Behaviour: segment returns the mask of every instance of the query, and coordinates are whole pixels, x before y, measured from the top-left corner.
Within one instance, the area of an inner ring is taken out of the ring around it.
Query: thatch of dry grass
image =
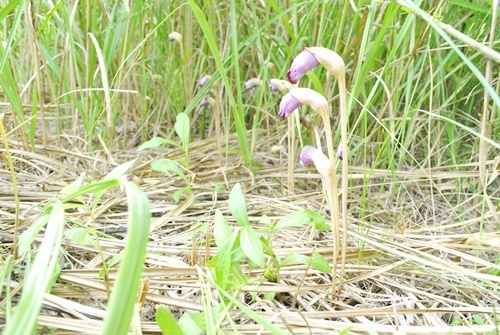
[[[455,167],[441,167],[429,170],[409,169],[388,176],[389,172],[353,166],[350,171],[351,186],[349,241],[345,285],[339,298],[331,299],[331,276],[300,265],[289,265],[281,269],[281,282],[253,281],[241,289],[238,299],[259,314],[293,334],[326,334],[344,330],[351,334],[374,332],[381,334],[429,334],[463,334],[497,332],[497,312],[500,267],[492,262],[498,255],[500,241],[493,213],[482,218],[475,216],[475,206],[471,205],[469,211],[458,211],[442,197],[433,195],[444,194],[454,187],[453,179],[477,176],[476,166],[470,164],[457,173]],[[143,277],[145,294],[141,323],[143,334],[159,333],[153,317],[156,304],[164,304],[178,317],[185,312],[203,311],[202,296],[207,288],[205,276],[210,272],[203,266],[217,251],[212,241],[208,241],[216,208],[228,215],[227,196],[236,182],[243,183],[250,220],[256,226],[263,215],[276,220],[297,209],[311,208],[327,215],[318,175],[308,168],[296,169],[295,195],[286,192],[287,168],[279,153],[269,153],[266,141],[261,141],[257,160],[263,167],[253,172],[242,166],[238,156],[229,156],[223,165],[213,153],[214,140],[202,140],[191,144],[192,193],[176,205],[171,196],[183,181],[179,177],[152,172],[148,166],[153,156],[143,154],[133,173],[140,178],[142,187],[150,199],[153,218]],[[107,300],[105,281],[99,277],[102,261],[94,247],[66,238],[60,263],[62,271],[56,285],[45,297],[43,312],[39,319],[40,327],[55,328],[58,334],[99,334]],[[102,151],[94,154],[64,150],[63,139],[38,149],[36,154],[22,149],[20,144],[11,141],[18,177],[22,227],[26,228],[48,200],[57,196],[64,182],[70,182],[83,175],[96,180],[118,163],[138,156],[134,151],[115,153]],[[104,235],[98,240],[107,261],[119,254],[124,245],[123,238],[126,231],[126,205],[122,194],[118,191],[105,195],[95,213],[94,225]],[[291,252],[307,255],[318,252],[331,262],[332,249],[330,233],[319,233],[309,228],[282,230],[274,240],[275,253],[284,256]],[[5,251],[11,246],[14,220],[11,182],[4,176],[1,184],[2,244]],[[255,334],[268,332],[236,308],[227,313],[234,323],[223,322],[221,328],[226,333]],[[68,212],[67,230],[74,228],[76,221],[86,227],[92,224],[88,212]],[[379,194],[380,184],[390,182],[402,186],[402,192],[396,196]],[[7,282],[15,299],[24,283],[20,274]],[[248,270],[248,278],[261,278],[262,271]],[[265,291],[278,293],[273,301],[263,299]],[[488,161],[487,168],[498,172],[498,161]],[[169,150],[163,155],[173,158],[182,154],[177,150]],[[365,204],[360,203],[363,180],[366,184]],[[19,259],[14,265],[22,275],[23,260]],[[212,290],[210,299],[215,303],[221,298]],[[480,220],[485,222],[483,231],[479,231]],[[113,282],[115,271],[111,270],[109,280]],[[214,195],[216,185],[224,186]]]

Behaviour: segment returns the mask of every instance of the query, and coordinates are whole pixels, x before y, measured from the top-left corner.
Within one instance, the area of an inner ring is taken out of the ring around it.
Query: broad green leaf
[[[319,271],[327,273],[331,272],[332,270],[328,263],[321,254],[314,253],[312,258],[308,256],[299,254],[291,253],[280,263],[280,267],[286,264],[293,263],[297,263],[306,265],[310,265],[313,268]]]
[[[49,213],[43,213],[31,224],[27,230],[23,232],[19,238],[18,251],[19,255],[23,255],[30,249],[33,242],[36,236],[42,227],[48,222],[49,218]]]
[[[311,210],[306,209],[293,212],[287,215],[280,220],[274,229],[276,231],[284,228],[291,227],[299,227],[305,224],[309,225],[319,230],[330,230],[329,226],[325,223],[325,218],[317,213]]]
[[[186,312],[179,318],[178,323],[184,333],[184,334],[195,335],[200,335],[206,333],[206,322],[205,318],[206,316],[206,312],[200,312],[196,313]],[[221,317],[222,313],[224,313],[224,305],[220,303],[211,309],[211,313],[214,319],[217,319]]]
[[[155,137],[150,140],[140,145],[137,149],[137,151],[141,151],[152,148],[156,148],[163,145],[168,144],[170,144],[177,147],[180,147],[178,143],[172,140],[163,138],[161,137]]]
[[[262,244],[264,253],[270,256],[274,257],[275,255],[274,251],[272,248],[272,247],[269,242],[265,237],[261,236],[260,239],[260,240]]]
[[[91,245],[92,243],[92,238],[89,234],[89,230],[85,228],[71,228],[73,229],[66,230],[65,233],[65,237],[68,239],[73,241],[78,244],[83,246],[83,245],[87,244]]]
[[[184,113],[179,113],[176,118],[176,121],[174,126],[177,134],[181,140],[183,146],[186,153],[188,152],[189,139],[190,133],[190,124],[189,117]]]
[[[329,273],[333,270],[332,269],[324,257],[320,254],[315,252],[313,255],[311,263],[311,267],[312,267],[317,270],[325,273]]]
[[[63,187],[60,191],[61,195],[62,194],[68,195],[77,191],[80,189],[83,181],[82,178],[82,174],[80,177],[69,184]]]
[[[231,257],[232,249],[235,239],[236,241],[237,232],[233,232],[229,241],[229,242],[220,247],[219,246],[218,258],[215,269],[217,282],[223,287],[226,287],[228,281],[230,265],[231,265]]]
[[[291,253],[280,263],[280,267],[284,266],[284,265],[292,263],[296,263],[308,265],[310,262],[310,257],[305,255]]]
[[[194,313],[186,312],[179,318],[178,323],[184,334],[195,335],[201,335],[205,333],[206,326],[205,321],[204,312]],[[168,334],[167,332],[163,334]]]
[[[137,160],[137,158],[122,164],[116,167],[106,175],[103,179],[103,180],[119,179],[125,174],[129,171],[132,166]]]
[[[231,262],[230,273],[231,271],[230,281],[228,282],[227,289],[230,290],[240,290],[242,286],[248,284],[248,279],[246,275],[244,274],[242,269],[239,263],[233,262],[232,264]]]
[[[164,305],[160,305],[157,309],[155,316],[157,323],[161,330],[164,335],[184,335],[184,333],[176,320],[168,309]]]
[[[264,295],[264,299],[269,301],[273,301],[276,295],[276,293],[274,292],[265,292]]]
[[[221,212],[217,209],[215,213],[214,222],[214,237],[216,244],[219,248],[230,241],[230,238],[232,234],[232,230],[231,229],[224,218]]]
[[[237,183],[233,188],[230,193],[229,200],[229,206],[231,213],[239,226],[244,227],[250,227],[250,223],[249,223],[245,200],[241,187],[240,183]]]
[[[260,224],[265,224],[263,225],[271,226],[273,222],[268,216],[264,214],[259,221]]]
[[[187,177],[180,167],[179,167],[175,161],[168,159],[161,158],[152,162],[151,165],[152,169],[159,172],[171,172],[176,174],[179,176],[189,185],[189,181]]]
[[[173,197],[173,200],[177,203],[181,202],[180,201],[180,198],[183,193],[185,193],[186,189],[182,188],[181,189],[177,189],[174,193],[172,197]]]
[[[257,233],[249,226],[247,226],[241,230],[240,241],[241,248],[247,257],[259,267],[262,268],[265,266],[265,262],[262,244]]]

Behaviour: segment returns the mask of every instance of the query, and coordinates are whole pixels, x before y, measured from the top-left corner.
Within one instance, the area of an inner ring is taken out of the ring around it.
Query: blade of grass
[[[128,333],[129,328],[134,308],[139,290],[139,284],[143,268],[146,251],[146,246],[149,239],[149,228],[151,215],[149,201],[147,197],[141,189],[136,184],[131,181],[124,181],[127,198],[129,217],[128,222],[127,241],[120,267],[117,274],[117,278],[110,299],[108,313],[105,319],[102,334],[107,335],[124,335]]]
[[[59,249],[63,238],[64,222],[64,212],[62,202],[56,199],[53,202],[51,211],[43,241],[39,249],[32,267],[26,277],[25,282],[20,300],[16,308],[12,314],[12,318],[7,321],[7,325],[2,334],[17,335],[34,334],[36,330],[37,318],[42,306],[43,297],[46,292],[50,290],[51,284],[59,257]]]

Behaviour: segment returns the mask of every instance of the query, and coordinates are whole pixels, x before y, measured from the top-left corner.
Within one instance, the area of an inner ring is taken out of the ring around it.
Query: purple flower
[[[294,59],[290,68],[286,75],[288,79],[291,83],[296,84],[301,78],[307,72],[320,64],[316,57],[310,52],[306,50],[304,50]]]
[[[205,98],[200,102],[199,106],[202,107],[208,106],[209,102],[208,102],[207,98]]]
[[[330,167],[331,167],[330,161],[322,151],[310,145],[306,145],[302,150],[299,156],[299,163],[302,165],[307,165],[313,163],[320,174],[324,179],[328,181],[331,175]]]
[[[202,77],[199,82],[199,87],[202,87],[210,80],[211,76],[207,75],[206,75]]]
[[[249,89],[261,84],[261,80],[258,78],[252,78],[250,79],[244,83],[244,87],[245,89]]]
[[[305,165],[312,164],[313,162],[312,155],[313,157],[314,153],[318,151],[318,149],[310,145],[306,145],[302,150],[299,156],[299,162],[301,165]]]
[[[278,115],[284,118],[285,118],[291,114],[295,109],[299,108],[302,104],[289,93],[287,93],[282,99],[280,105],[280,109]]]
[[[341,160],[343,160],[344,154],[344,150],[343,143],[341,142],[338,148],[337,153],[337,157]]]

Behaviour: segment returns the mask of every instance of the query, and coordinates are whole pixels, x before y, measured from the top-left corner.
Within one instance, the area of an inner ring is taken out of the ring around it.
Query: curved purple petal
[[[258,79],[256,78],[252,78],[250,79],[244,83],[244,88],[246,89],[250,89],[260,84]]]
[[[307,72],[320,64],[316,58],[310,51],[304,50],[294,59],[290,68],[287,73],[287,77],[290,82],[296,84],[301,78]]]
[[[281,117],[285,118],[291,114],[295,109],[299,108],[302,104],[289,93],[287,93],[282,99],[280,103],[280,109],[278,115]]]
[[[206,98],[205,98],[200,102],[199,106],[202,107],[204,107],[209,105],[208,99]]]
[[[199,82],[199,87],[202,87],[210,80],[211,76],[206,75],[202,77]]]
[[[278,91],[278,89],[276,85],[272,83],[270,83],[269,87],[270,87],[272,92],[274,93],[274,92]]]
[[[312,164],[313,162],[313,156],[318,149],[310,145],[306,145],[302,150],[299,156],[299,162],[301,165],[305,165]]]

